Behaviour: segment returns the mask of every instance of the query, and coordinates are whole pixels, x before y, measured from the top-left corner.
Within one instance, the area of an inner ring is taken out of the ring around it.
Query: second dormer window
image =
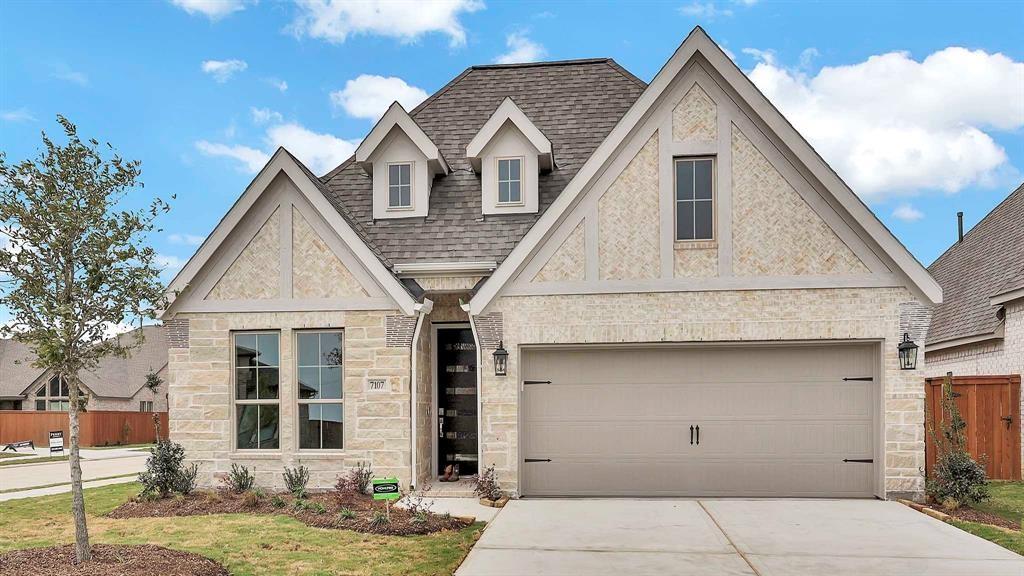
[[[522,182],[521,178],[522,170],[522,158],[506,158],[504,159],[498,159],[498,204],[522,204]]]
[[[396,163],[388,165],[388,207],[393,209],[398,208],[412,208],[411,163]]]

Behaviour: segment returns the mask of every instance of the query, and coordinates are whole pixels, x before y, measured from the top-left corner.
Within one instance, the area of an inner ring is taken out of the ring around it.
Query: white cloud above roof
[[[1024,64],[1001,54],[950,46],[918,61],[905,52],[892,52],[871,57],[857,64],[823,68],[813,75],[778,65],[770,51],[743,50],[760,60],[748,75],[755,83],[859,195],[869,200],[934,191],[953,193],[972,185],[994,185],[1007,174],[1016,174],[1003,148],[991,137],[992,132],[1017,130],[1024,126],[1024,102],[1019,91],[1024,82]]]
[[[184,10],[191,15],[199,14],[205,16],[214,22],[235,12],[243,10],[249,2],[242,0],[171,0],[172,4]]]
[[[393,102],[397,101],[408,111],[427,98],[428,94],[423,89],[410,85],[400,78],[364,74],[348,81],[342,90],[331,92],[330,97],[332,105],[342,110],[350,116],[377,121],[384,114]]]
[[[248,64],[244,61],[236,59],[228,60],[207,60],[202,62],[201,66],[201,70],[212,77],[217,83],[225,83],[235,74],[243,71],[248,68]]]
[[[403,42],[412,42],[429,33],[441,33],[449,36],[450,46],[463,46],[466,42],[466,32],[460,20],[461,15],[485,8],[481,0],[367,0],[356,2],[337,0],[298,0],[297,5],[299,13],[288,29],[298,37],[307,36],[335,43],[343,43],[352,35],[376,35],[395,38]]]
[[[352,155],[359,144],[359,140],[345,140],[330,134],[315,132],[295,122],[282,122],[278,121],[267,128],[263,138],[263,146],[258,148],[241,144],[228,144],[203,140],[195,142],[196,149],[205,156],[227,158],[235,161],[239,170],[246,173],[254,174],[260,171],[278,147],[284,147],[316,174],[323,174],[334,168]]]
[[[506,44],[508,51],[500,55],[495,59],[495,63],[503,64],[531,62],[535,62],[543,58],[547,53],[544,46],[530,39],[525,32],[514,32],[506,35]]]
[[[894,218],[907,222],[915,222],[924,218],[924,213],[914,207],[908,203],[902,203],[896,207],[892,214]]]

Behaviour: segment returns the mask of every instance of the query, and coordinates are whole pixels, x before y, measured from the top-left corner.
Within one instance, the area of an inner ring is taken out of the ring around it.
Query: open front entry
[[[472,475],[478,473],[477,384],[476,348],[472,332],[469,328],[460,327],[438,328],[436,338],[437,425],[437,474],[442,477],[450,464],[457,469],[459,475]]]

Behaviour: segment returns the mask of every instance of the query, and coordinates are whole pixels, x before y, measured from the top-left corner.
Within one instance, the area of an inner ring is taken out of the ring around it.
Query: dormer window
[[[522,158],[497,158],[498,168],[497,172],[498,180],[498,204],[511,205],[517,205],[522,204]]]
[[[412,163],[394,163],[388,165],[388,209],[407,209],[412,208],[412,186],[411,181]]]

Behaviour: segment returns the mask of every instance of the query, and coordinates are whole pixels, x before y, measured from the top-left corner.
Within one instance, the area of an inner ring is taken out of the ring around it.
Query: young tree
[[[0,304],[13,316],[2,332],[24,343],[37,355],[36,366],[50,371],[67,381],[69,392],[70,461],[77,562],[90,560],[79,453],[80,373],[95,368],[102,358],[113,355],[124,356],[141,343],[142,331],[136,331],[137,338],[103,338],[110,327],[154,317],[164,299],[154,250],[146,244],[147,234],[154,230],[154,219],[170,207],[157,197],[145,209],[129,210],[120,205],[129,192],[139,188],[140,162],[123,160],[108,143],[105,147],[111,157],[105,159],[97,140],[81,141],[73,124],[62,116],[56,117],[68,140],[63,146],[42,135],[44,149],[36,159],[8,165],[5,154],[0,151],[0,232],[8,244],[0,252]]]

